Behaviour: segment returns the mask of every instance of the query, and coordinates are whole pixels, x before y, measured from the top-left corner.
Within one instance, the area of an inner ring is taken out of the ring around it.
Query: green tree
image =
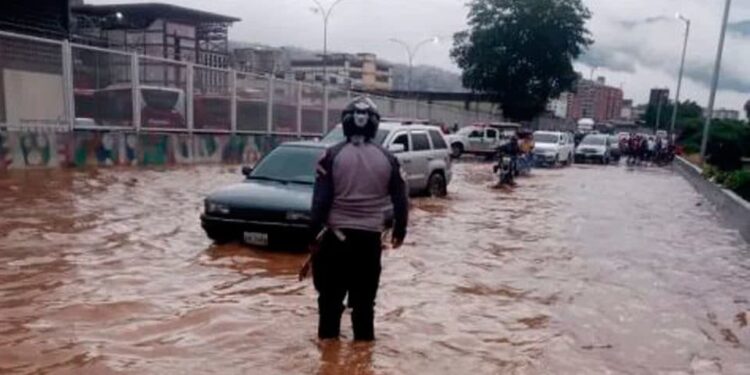
[[[680,103],[676,124],[676,131],[682,129],[689,124],[702,121],[702,115],[703,109],[696,102],[688,100]],[[674,104],[672,101],[662,103],[659,127],[662,130],[666,130],[670,127]],[[642,119],[648,128],[654,129],[656,125],[657,114],[659,111],[657,105],[649,105],[645,114]]]
[[[490,94],[501,105],[505,116],[517,120],[529,120],[544,110],[549,99],[557,97],[563,92],[572,89],[578,77],[571,63],[593,42],[585,23],[592,15],[580,0],[470,0],[468,22],[470,29],[455,34],[451,56],[463,71],[462,78],[464,86],[475,91]]]

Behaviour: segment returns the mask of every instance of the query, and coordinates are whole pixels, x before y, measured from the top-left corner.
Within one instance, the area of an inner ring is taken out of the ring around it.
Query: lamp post
[[[408,79],[407,84],[408,92],[411,93],[412,91],[412,82],[413,64],[414,58],[419,49],[430,42],[435,44],[439,43],[440,38],[436,36],[431,38],[424,40],[414,45],[411,45],[401,40],[394,38],[388,40],[392,42],[400,45],[404,47],[407,53],[408,59]]]
[[[723,50],[729,14],[731,6],[731,0],[726,0],[718,47],[717,50],[717,55],[714,68],[711,91],[703,130],[703,135],[701,145],[701,162],[705,161],[707,145],[714,107],[716,94],[720,73]]]
[[[674,105],[670,126],[669,135],[669,144],[673,143],[674,138],[675,126],[678,112],[678,108],[680,104],[680,98],[682,82],[683,78],[685,61],[691,25],[691,21],[678,12],[675,17],[685,23],[685,29],[684,40],[680,65]]]
[[[328,81],[327,72],[327,55],[328,23],[333,10],[338,5],[345,0],[337,0],[333,3],[327,8],[323,6],[319,0],[311,0],[316,4],[317,8],[312,8],[316,13],[320,13],[323,18],[323,85],[327,86]]]

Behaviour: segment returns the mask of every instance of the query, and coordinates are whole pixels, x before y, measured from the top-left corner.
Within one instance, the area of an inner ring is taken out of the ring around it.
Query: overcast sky
[[[640,103],[647,101],[650,87],[670,87],[674,93],[684,27],[673,16],[679,11],[694,21],[688,53],[683,98],[689,98],[705,106],[708,100],[708,89],[715,57],[724,0],[584,0],[594,14],[589,24],[595,43],[588,53],[575,65],[587,78],[591,73],[591,66],[598,66],[595,75],[605,76],[610,84],[623,87],[626,96]],[[459,71],[449,58],[452,34],[465,28],[467,10],[464,0],[345,0],[336,7],[331,18],[329,33],[329,50],[349,52],[373,52],[393,62],[402,62],[406,60],[404,48],[389,42],[390,37],[413,43],[435,36],[442,36],[444,41],[436,45],[427,45],[418,53],[416,64],[430,64],[454,71]],[[230,39],[279,46],[290,45],[322,50],[322,17],[312,11],[314,1],[308,0],[161,0],[170,3],[238,17],[243,20],[231,28]],[[735,24],[727,36],[720,92],[717,97],[717,107],[740,109],[750,97],[750,22],[742,23],[750,20],[750,1],[734,1],[730,21]],[[86,0],[87,3],[98,4],[129,2],[151,2],[155,0]],[[335,0],[318,0],[324,5],[332,4]]]

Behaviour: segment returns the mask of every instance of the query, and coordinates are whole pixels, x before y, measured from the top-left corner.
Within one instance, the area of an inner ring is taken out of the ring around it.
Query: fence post
[[[268,102],[267,111],[267,131],[268,135],[271,135],[273,131],[273,113],[274,91],[274,78],[272,75],[268,75],[268,93],[267,104]]]
[[[66,118],[69,132],[74,130],[76,120],[73,73],[72,47],[68,40],[64,40],[61,46],[62,66],[63,70],[62,74],[63,80],[63,90],[64,114]]]
[[[328,85],[327,84],[323,86],[324,92],[323,94],[324,96],[322,120],[323,122],[322,134],[327,134],[329,125],[328,123],[329,93]]]
[[[194,129],[194,83],[195,72],[193,63],[188,63],[187,66],[186,90],[187,92],[186,98],[187,102],[187,124],[188,132],[192,133]]]
[[[231,131],[234,135],[237,131],[237,77],[237,71],[231,69],[229,75],[230,80],[231,100],[230,108],[231,112],[230,117],[231,127]]]
[[[296,87],[297,91],[296,92],[296,120],[297,134],[298,138],[302,138],[302,116],[303,112],[302,108],[303,88],[304,87],[302,82],[297,82]]]
[[[131,82],[132,114],[133,118],[132,119],[133,126],[136,130],[138,134],[141,129],[141,108],[140,81],[139,72],[140,74],[139,63],[139,59],[137,53],[131,53]]]

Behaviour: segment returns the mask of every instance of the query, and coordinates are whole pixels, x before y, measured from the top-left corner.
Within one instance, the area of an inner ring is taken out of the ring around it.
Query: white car
[[[581,142],[577,149],[576,148],[575,159],[576,163],[582,163],[590,161],[597,162],[601,164],[609,164],[611,160],[611,152],[610,148],[611,144],[610,137],[606,135],[592,134],[588,134]]]
[[[447,140],[437,126],[417,124],[408,121],[396,122],[387,120],[380,123],[377,134],[374,141],[389,150],[398,158],[407,177],[407,182],[411,194],[426,194],[439,197],[447,196],[447,187],[452,178],[452,163]],[[345,139],[341,125],[337,125],[321,142],[328,143],[338,143]]]
[[[498,148],[506,143],[511,136],[515,135],[520,128],[520,124],[510,123],[491,123],[487,124],[477,124],[465,127],[460,130],[450,138],[451,152],[453,157],[457,158],[464,154],[487,155],[492,155],[496,153]]]
[[[534,152],[534,158],[537,165],[541,165],[556,166],[560,164],[567,165],[573,164],[574,156],[574,140],[571,134],[563,132],[537,131],[533,135],[535,145]]]

